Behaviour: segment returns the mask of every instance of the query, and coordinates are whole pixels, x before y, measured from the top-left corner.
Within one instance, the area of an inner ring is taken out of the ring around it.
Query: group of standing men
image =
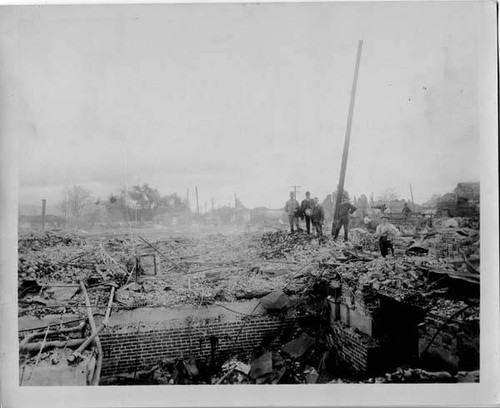
[[[325,217],[323,206],[319,202],[318,196],[311,200],[311,195],[309,191],[305,194],[306,197],[300,204],[296,199],[294,192],[290,192],[290,199],[286,202],[285,210],[287,213],[292,234],[295,230],[300,231],[299,220],[305,220],[307,233],[311,234],[311,225],[312,223],[318,237],[323,236],[323,225]],[[332,235],[337,239],[342,227],[344,228],[344,240],[348,241],[348,234],[350,214],[356,211],[356,207],[350,203],[347,196],[343,195],[337,218],[334,221],[332,227]]]
[[[311,224],[314,226],[317,236],[322,236],[322,227],[324,220],[324,211],[323,207],[319,202],[318,196],[311,200],[311,196],[310,192],[306,192],[306,198],[299,204],[295,197],[295,193],[290,191],[290,199],[286,202],[285,211],[287,212],[290,225],[290,229],[292,233],[296,230],[301,231],[299,224],[300,219],[305,220],[307,233],[310,234],[311,230]]]
[[[310,192],[305,193],[306,198],[300,203],[296,200],[294,192],[290,192],[290,199],[286,202],[285,209],[288,215],[291,233],[302,231],[299,225],[299,219],[305,220],[307,233],[310,234],[311,230],[311,224],[315,227],[317,237],[321,237],[323,234],[322,226],[325,218],[324,210],[317,197],[312,200]],[[382,257],[386,257],[390,251],[394,257],[394,248],[393,241],[399,234],[398,228],[388,222],[388,216],[384,214],[381,218],[381,223],[376,227],[375,236],[379,241],[379,246]],[[344,228],[344,240],[348,242],[348,235],[350,215],[355,212],[357,208],[350,203],[347,195],[343,195],[337,215],[332,224],[332,235],[337,239],[341,229]],[[403,214],[407,216],[405,209]]]

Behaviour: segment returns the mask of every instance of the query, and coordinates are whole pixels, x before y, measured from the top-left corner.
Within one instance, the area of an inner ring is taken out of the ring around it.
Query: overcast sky
[[[164,194],[176,192],[185,197],[188,187],[192,198],[197,184],[202,205],[214,198],[217,205],[234,201],[234,193],[248,206],[282,207],[293,184],[300,185],[300,197],[307,189],[321,198],[335,189],[338,181],[358,39],[364,39],[345,188],[353,195],[374,193],[375,197],[388,188],[409,199],[411,182],[416,202],[423,202],[436,192],[450,192],[460,181],[479,181],[478,80],[478,50],[485,44],[481,29],[484,3],[372,3],[95,6],[85,7],[61,6],[3,9],[0,15],[0,48],[3,122],[2,137],[16,137],[19,142],[19,204],[37,204],[45,197],[51,205],[60,200],[63,187],[77,183],[91,189],[95,197],[103,198],[125,186],[148,182]]]

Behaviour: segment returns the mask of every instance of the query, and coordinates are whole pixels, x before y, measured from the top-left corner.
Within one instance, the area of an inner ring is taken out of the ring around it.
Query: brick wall
[[[219,319],[207,319],[189,322],[183,326],[161,327],[157,324],[136,323],[127,327],[108,329],[100,335],[104,356],[102,376],[113,375],[151,367],[164,358],[179,358],[193,356],[197,358],[210,358],[212,347],[216,350],[216,359],[233,352],[252,351],[259,346],[268,346],[276,342],[288,339],[304,318],[296,317],[277,317],[266,315],[239,318],[231,321],[226,321]]]
[[[343,368],[353,375],[367,375],[375,372],[380,367],[379,362],[380,347],[377,341],[365,334],[354,330],[340,321],[331,322],[333,347],[344,366]]]

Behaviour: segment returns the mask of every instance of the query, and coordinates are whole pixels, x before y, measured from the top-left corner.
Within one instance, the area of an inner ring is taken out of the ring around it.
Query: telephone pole
[[[348,117],[345,135],[343,152],[340,175],[335,206],[334,221],[332,227],[332,233],[339,215],[340,205],[342,201],[342,197],[344,186],[350,139],[352,123],[357,84],[363,40],[359,40],[358,43],[357,56],[355,65],[354,76],[351,91],[349,108]]]
[[[291,185],[293,186],[289,186],[294,189],[294,198],[297,199],[297,192],[298,190],[296,189],[301,188],[301,186],[295,185]]]

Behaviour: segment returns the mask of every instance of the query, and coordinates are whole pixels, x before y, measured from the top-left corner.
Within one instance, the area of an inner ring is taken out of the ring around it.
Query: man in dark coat
[[[323,206],[319,203],[319,199],[316,196],[314,199],[314,203],[312,215],[311,219],[314,227],[315,228],[317,237],[322,237],[322,227],[324,220],[324,211]]]
[[[301,206],[301,210],[302,214],[305,219],[306,223],[306,229],[308,234],[310,234],[311,219],[314,203],[310,196],[311,196],[311,194],[308,190],[305,195],[306,195],[306,198],[302,201]]]
[[[408,203],[406,202],[405,201],[402,211],[404,221],[407,221],[409,218],[412,212],[412,211],[409,207]]]
[[[344,240],[348,242],[348,234],[350,214],[354,213],[357,208],[349,202],[349,199],[343,195],[342,199],[342,203],[340,204],[337,219],[333,222],[334,231],[332,231],[332,235],[334,235],[334,239],[337,239],[341,228],[344,227]]]

